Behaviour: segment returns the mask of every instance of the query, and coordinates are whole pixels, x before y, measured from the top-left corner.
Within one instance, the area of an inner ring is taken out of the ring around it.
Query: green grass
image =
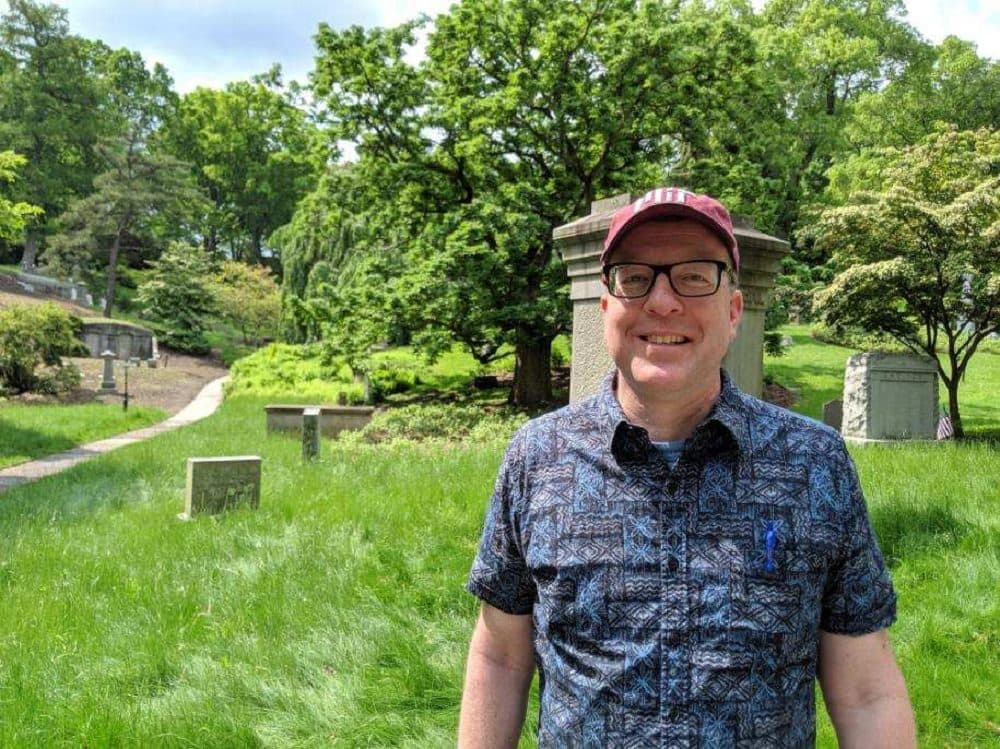
[[[75,446],[146,426],[166,418],[166,413],[158,409],[131,406],[126,414],[118,405],[93,403],[80,405],[0,404],[0,467],[6,466],[70,449]]]
[[[799,397],[792,409],[816,419],[822,419],[822,407],[825,402],[842,397],[844,372],[847,359],[857,351],[851,349],[822,343],[810,338],[808,325],[789,325],[780,328],[780,332],[791,337],[794,343],[783,357],[765,356],[764,369],[778,383],[793,390]],[[959,390],[959,402],[964,425],[971,436],[993,435],[1000,437],[1000,403],[996,400],[1000,389],[1000,355],[990,346],[974,354]],[[942,383],[939,389],[940,403],[947,404],[947,392]]]
[[[264,434],[263,399],[229,399],[216,415],[191,427],[122,449],[60,475],[0,494],[0,731],[0,746],[453,747],[465,654],[477,603],[462,590],[502,450],[500,443],[369,446],[324,444],[323,461],[303,466],[295,437]],[[1000,603],[995,592],[1000,573],[1000,462],[995,446],[980,444],[880,446],[852,449],[900,596],[899,619],[891,634],[915,704],[922,747],[997,747],[1000,718]],[[181,523],[186,457],[258,453],[264,459],[261,509]],[[819,369],[820,354],[801,342],[780,362],[791,378],[799,355]],[[532,746],[537,700],[534,696],[521,746]],[[820,717],[818,746],[835,747],[828,720]],[[996,359],[983,359],[989,378],[996,377]]]

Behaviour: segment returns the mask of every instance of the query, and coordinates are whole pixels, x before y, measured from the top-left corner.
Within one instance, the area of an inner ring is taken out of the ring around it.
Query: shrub
[[[413,441],[438,440],[457,440],[478,442],[507,440],[528,417],[522,412],[510,410],[490,412],[480,406],[464,405],[411,405],[376,413],[370,423],[359,433],[358,438],[366,442],[376,443],[400,440]]]
[[[82,355],[86,353],[86,349],[77,337],[83,322],[54,304],[47,303],[40,305],[15,305],[0,311],[0,387],[17,392],[31,391],[39,388],[40,380],[36,372],[40,366],[45,365],[58,369],[62,367],[62,356]]]
[[[227,387],[227,394],[254,394],[265,395],[287,393],[335,401],[341,391],[345,393],[349,403],[360,402],[363,398],[363,385],[353,383],[353,374],[342,358],[325,356],[321,346],[313,344],[296,345],[275,343],[264,347],[234,363],[230,372],[230,381]]]

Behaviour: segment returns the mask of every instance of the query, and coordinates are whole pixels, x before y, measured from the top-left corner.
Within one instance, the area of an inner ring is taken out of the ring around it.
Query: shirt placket
[[[688,707],[690,697],[692,632],[694,614],[689,573],[687,506],[690,499],[685,483],[675,476],[665,482],[665,501],[661,503],[661,550],[660,569],[661,593],[666,609],[661,626],[661,718],[663,730],[661,736],[661,747],[682,747],[690,745],[693,734]]]

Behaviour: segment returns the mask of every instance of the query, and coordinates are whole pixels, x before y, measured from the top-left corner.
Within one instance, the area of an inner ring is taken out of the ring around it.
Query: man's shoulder
[[[811,450],[826,448],[833,450],[843,449],[844,443],[838,431],[827,425],[810,417],[800,414],[739,391],[738,396],[738,408],[744,416],[751,443],[758,447],[780,435],[787,444],[800,445]]]
[[[518,429],[512,440],[512,445],[517,445],[524,450],[550,450],[553,439],[557,438],[563,443],[570,443],[576,440],[585,438],[589,441],[606,426],[606,417],[598,394],[538,416],[529,420]]]

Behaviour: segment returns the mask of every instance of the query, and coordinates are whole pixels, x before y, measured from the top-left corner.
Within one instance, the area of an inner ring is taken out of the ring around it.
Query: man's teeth
[[[686,339],[681,336],[644,336],[646,341],[656,344],[676,344],[683,343]]]

